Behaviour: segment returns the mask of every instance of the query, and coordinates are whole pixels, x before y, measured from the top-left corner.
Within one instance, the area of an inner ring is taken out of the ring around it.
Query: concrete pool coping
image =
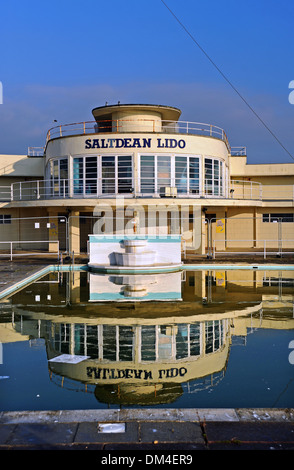
[[[168,451],[168,456],[178,455],[179,449],[184,457],[188,451],[191,464],[194,451],[203,450],[294,450],[294,409],[155,409],[113,409],[95,410],[36,411],[4,412],[0,413],[0,450],[92,450],[106,452],[114,456],[118,455],[115,451],[128,451],[130,455],[136,455],[135,467],[146,462],[146,455],[150,464],[150,452]],[[97,464],[97,453],[91,453],[94,458]],[[133,451],[141,451],[138,455]]]
[[[51,423],[90,422],[107,422],[116,423],[133,420],[144,421],[175,421],[184,422],[189,421],[197,422],[201,421],[205,422],[209,421],[220,422],[241,422],[245,421],[256,422],[294,422],[294,409],[290,408],[193,408],[145,408],[119,409],[112,408],[108,409],[92,409],[70,410],[51,410],[29,411],[4,411],[0,412],[0,424],[33,423]]]

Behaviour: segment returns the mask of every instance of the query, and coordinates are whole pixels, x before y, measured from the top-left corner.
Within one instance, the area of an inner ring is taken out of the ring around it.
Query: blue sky
[[[146,103],[176,106],[182,110],[181,120],[211,123],[224,128],[232,146],[246,145],[248,152],[248,163],[294,162],[289,155],[250,110],[178,23],[160,0],[107,0],[62,0],[50,2],[11,0],[1,4],[0,55],[0,80],[3,85],[3,102],[0,106],[0,153],[26,153],[27,147],[44,145],[46,131],[55,125],[54,120],[61,124],[92,119],[91,109],[106,103]],[[213,0],[201,2],[197,0],[164,0],[223,73],[287,149],[294,157],[294,106],[289,103],[289,82],[294,79],[294,59],[293,34],[294,2],[290,0],[234,0]]]

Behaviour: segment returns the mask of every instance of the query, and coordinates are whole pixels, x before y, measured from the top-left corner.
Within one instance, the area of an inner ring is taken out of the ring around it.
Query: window
[[[200,183],[199,162],[199,158],[197,157],[189,157],[189,192],[193,194],[199,194],[200,190]]]
[[[48,169],[49,173],[49,177],[51,181],[51,185],[50,186],[51,190],[51,195],[59,197],[65,197],[68,193],[68,162],[67,158],[61,159],[50,160]]]
[[[177,192],[180,193],[187,193],[188,189],[188,166],[187,157],[183,156],[176,156],[175,159],[175,184],[177,188]]]
[[[132,157],[130,156],[118,156],[117,158],[117,162],[118,170],[117,168],[118,178],[118,185],[117,192],[120,193],[130,193],[132,190],[133,185],[132,180]]]
[[[214,321],[209,321],[205,323],[205,353],[208,354],[220,349],[223,343],[224,327],[222,321],[216,320],[212,320]]]
[[[263,222],[287,222],[293,223],[294,221],[294,214],[292,213],[265,213],[267,214],[263,214]]]
[[[98,176],[97,167],[97,157],[95,156],[93,157],[86,157],[85,162],[85,190],[86,194],[97,194],[97,174]]]
[[[141,330],[141,360],[144,361],[152,361],[156,360],[156,327],[151,325],[142,325]]]
[[[170,187],[171,185],[171,157],[167,156],[158,156],[157,159],[157,190],[161,195],[165,195],[165,187]]]
[[[217,159],[205,158],[205,179],[204,183],[205,187],[205,195],[223,196],[223,162]]]
[[[176,343],[176,359],[182,359],[187,357],[198,356],[200,355],[201,343],[201,328],[199,323],[197,324],[177,324]]]
[[[165,194],[165,187],[171,187],[171,156],[157,156],[141,155],[140,166],[141,188],[141,193],[146,193],[148,194],[155,193],[163,195]]]
[[[199,194],[200,189],[199,180],[199,157],[175,156],[175,184],[178,193],[184,193]]]
[[[83,157],[73,158],[73,188],[74,194],[82,194],[83,192],[83,178],[84,172]]]
[[[165,187],[177,187],[177,194],[200,194],[200,173],[199,157],[187,156],[182,156],[146,155],[142,155],[140,161],[140,185],[142,194],[159,194],[165,196]]]
[[[102,156],[102,193],[107,194],[111,194],[115,193],[115,157],[113,156]]]
[[[103,325],[103,359],[110,361],[130,361],[134,360],[134,332],[132,326],[107,325]]]
[[[73,190],[74,194],[96,195],[98,190],[97,181],[98,172],[97,163],[97,156],[90,157],[75,157],[73,160]]]
[[[0,224],[11,224],[11,215],[5,214],[0,214]]]
[[[123,193],[131,193],[133,185],[132,180],[132,156],[102,156],[102,193],[106,194]]]
[[[155,157],[153,156],[141,156],[141,167],[140,171],[141,181],[141,192],[144,193],[154,193],[155,191]]]

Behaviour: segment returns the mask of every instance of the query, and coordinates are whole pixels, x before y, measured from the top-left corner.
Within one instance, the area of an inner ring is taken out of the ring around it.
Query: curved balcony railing
[[[283,191],[277,186],[264,186],[257,182],[249,181],[231,181],[227,192],[218,186],[204,184],[192,185],[184,191],[180,186],[174,185],[159,188],[157,192],[144,193],[136,192],[129,180],[121,181],[119,184],[114,181],[107,181],[102,178],[89,179],[83,180],[61,179],[55,182],[52,180],[40,180],[12,183],[10,187],[5,187],[5,192],[1,195],[7,200],[18,201],[52,199],[67,199],[115,198],[116,196],[130,198],[136,197],[151,198],[161,197],[186,198],[205,198],[209,199],[214,198],[244,200],[294,200],[294,185],[283,186]]]
[[[118,120],[90,121],[86,121],[75,123],[56,126],[50,129],[47,133],[46,143],[52,139],[67,136],[82,135],[100,133],[141,132],[187,134],[207,136],[217,138],[225,142],[225,143],[230,151],[230,147],[226,133],[223,129],[215,125],[195,122],[181,121],[173,121],[149,119],[116,119]]]

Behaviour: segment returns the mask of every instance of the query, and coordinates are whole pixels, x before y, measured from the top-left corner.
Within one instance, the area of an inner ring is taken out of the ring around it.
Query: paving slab
[[[192,422],[164,422],[156,421],[154,422],[144,422],[140,423],[140,438],[141,442],[155,442],[159,443],[168,442],[188,442],[204,444],[204,441],[200,424]]]
[[[205,433],[208,445],[209,447],[213,444],[229,443],[237,445],[244,444],[249,445],[265,445],[269,443],[276,444],[277,446],[283,444],[288,444],[289,447],[294,447],[294,425],[290,422],[241,422],[207,422],[205,425]]]
[[[47,446],[53,444],[69,444],[73,442],[76,431],[78,425],[76,423],[68,424],[37,424],[24,424],[16,425],[13,431],[6,440],[6,444],[10,446],[31,445],[45,445]]]
[[[125,432],[101,432],[100,430],[99,423],[93,422],[89,423],[83,422],[84,423],[79,423],[76,435],[75,436],[74,442],[79,443],[102,443],[117,442],[124,443],[137,442],[139,441],[138,426],[138,422],[131,422],[125,423]]]
[[[16,426],[17,425],[12,424],[8,424],[6,425],[1,425],[0,428],[0,445],[5,444],[8,442]]]

